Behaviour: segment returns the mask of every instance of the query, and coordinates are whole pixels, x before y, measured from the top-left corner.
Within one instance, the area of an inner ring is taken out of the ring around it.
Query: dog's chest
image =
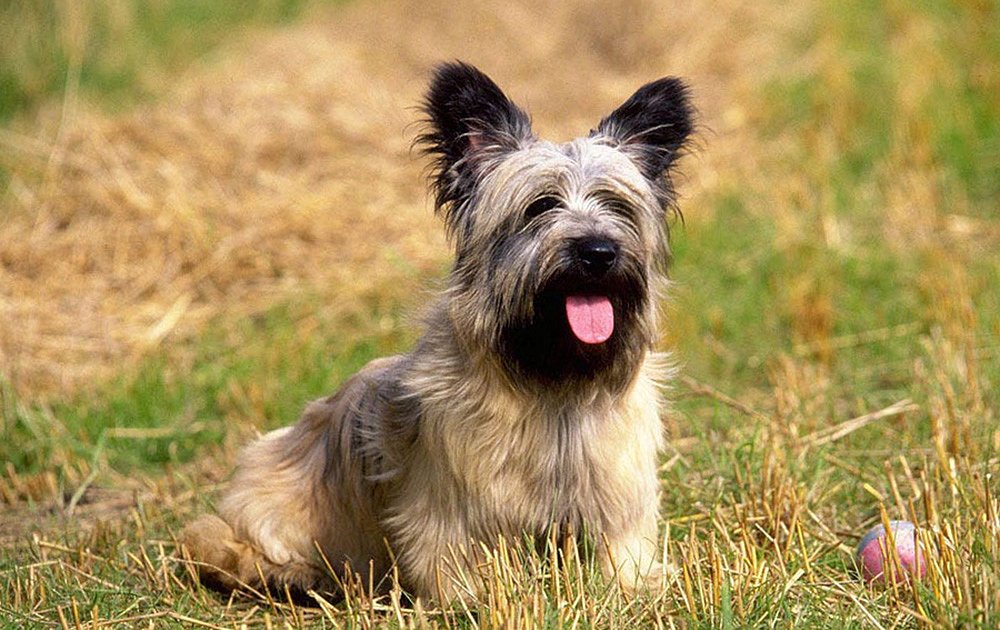
[[[609,413],[602,416],[574,411],[564,411],[553,415],[530,414],[510,426],[511,430],[499,440],[479,443],[475,451],[481,454],[464,479],[480,510],[492,514],[494,522],[512,531],[543,530],[553,524],[579,526],[600,520],[602,497],[617,494],[608,487],[618,482],[609,469],[617,468],[615,455],[600,442],[609,437],[600,430],[603,425],[616,421]],[[627,443],[618,446],[627,449]]]
[[[498,532],[515,536],[546,531],[552,524],[601,529],[620,526],[618,515],[635,512],[635,506],[648,499],[649,484],[655,482],[656,451],[661,442],[657,395],[650,379],[638,379],[635,386],[623,396],[596,396],[584,404],[558,404],[554,396],[528,396],[467,378],[459,385],[441,389],[441,378],[411,379],[408,385],[421,401],[417,449],[402,477],[410,480],[404,493],[426,494],[426,502],[466,523],[472,534],[487,537]]]

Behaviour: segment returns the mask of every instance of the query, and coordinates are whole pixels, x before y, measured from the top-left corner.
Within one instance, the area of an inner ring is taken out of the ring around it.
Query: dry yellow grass
[[[775,29],[777,11],[742,2],[696,3],[668,8],[646,0],[629,0],[611,11],[601,2],[513,4],[489,1],[472,6],[443,2],[356,3],[265,39],[232,45],[227,60],[180,81],[166,100],[121,117],[108,118],[65,100],[65,108],[42,116],[42,125],[0,135],[12,181],[0,229],[0,367],[25,399],[75,392],[118,371],[164,343],[177,346],[215,317],[233,318],[261,310],[293,292],[311,292],[324,297],[331,310],[355,308],[360,296],[400,296],[442,265],[448,254],[423,189],[422,164],[409,150],[419,100],[430,66],[441,59],[462,58],[482,66],[535,114],[541,131],[563,139],[584,132],[643,81],[668,73],[686,76],[695,88],[709,150],[688,161],[683,192],[705,198],[738,176],[732,165],[755,155],[742,98],[778,59],[781,36]],[[696,221],[700,211],[697,196],[686,204]]]

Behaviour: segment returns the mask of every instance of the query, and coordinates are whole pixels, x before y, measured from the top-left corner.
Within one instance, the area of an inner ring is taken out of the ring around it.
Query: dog
[[[373,360],[331,396],[311,403],[295,425],[272,431],[246,447],[215,515],[203,515],[185,528],[180,539],[206,582],[225,589],[273,585],[297,590],[330,589],[348,572],[375,584],[395,569],[400,584],[413,596],[436,600],[467,596],[458,585],[460,572],[475,576],[477,557],[501,541],[544,540],[551,536],[585,536],[599,569],[632,589],[658,578],[658,457],[664,441],[660,412],[666,362],[653,349],[657,305],[668,256],[668,214],[677,208],[671,175],[692,134],[694,113],[685,82],[669,76],[644,85],[583,137],[561,145],[535,137],[528,117],[489,77],[471,65],[455,61],[437,66],[424,102],[427,127],[416,141],[433,160],[432,187],[456,254],[444,289],[429,309],[423,334],[410,353]]]

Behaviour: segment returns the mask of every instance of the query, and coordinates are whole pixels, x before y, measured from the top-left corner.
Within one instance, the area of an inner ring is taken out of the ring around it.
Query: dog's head
[[[474,67],[456,62],[437,67],[425,103],[429,129],[418,139],[436,159],[433,178],[437,209],[443,213],[457,250],[450,284],[452,319],[464,340],[491,349],[513,372],[545,380],[587,377],[615,368],[631,373],[653,340],[655,288],[667,256],[666,217],[674,198],[670,170],[692,131],[692,112],[685,85],[677,78],[664,78],[645,85],[602,121],[588,136],[559,145],[535,137],[527,114],[507,98],[493,81]]]

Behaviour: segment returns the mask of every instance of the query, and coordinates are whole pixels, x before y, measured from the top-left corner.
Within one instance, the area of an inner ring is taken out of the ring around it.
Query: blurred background
[[[533,115],[537,132],[560,141],[585,133],[640,85],[663,75],[680,75],[690,83],[701,120],[694,148],[681,164],[681,219],[671,222],[674,263],[661,346],[672,351],[684,376],[674,389],[675,409],[665,418],[678,459],[666,471],[665,517],[689,516],[692,505],[715,505],[744,463],[755,471],[783,460],[781,474],[824,499],[831,531],[845,532],[872,517],[870,489],[888,488],[886,461],[898,455],[940,462],[961,455],[976,474],[996,473],[1000,436],[996,414],[1000,358],[1000,10],[993,0],[795,2],[703,1],[448,2],[444,0],[251,0],[239,3],[190,0],[8,0],[0,6],[0,393],[0,509],[27,510],[0,522],[0,540],[20,540],[39,520],[34,506],[65,502],[95,487],[164,492],[165,478],[196,486],[223,478],[237,446],[257,431],[291,422],[305,401],[330,391],[368,359],[406,349],[419,331],[413,317],[448,268],[449,250],[425,189],[426,162],[410,148],[421,118],[416,108],[434,62],[459,58],[481,67]],[[831,425],[907,400],[911,410],[837,438],[818,478],[797,468]],[[169,524],[197,503],[190,493],[162,518]],[[837,542],[821,531],[808,541],[836,557]],[[975,603],[987,610],[995,580]]]

